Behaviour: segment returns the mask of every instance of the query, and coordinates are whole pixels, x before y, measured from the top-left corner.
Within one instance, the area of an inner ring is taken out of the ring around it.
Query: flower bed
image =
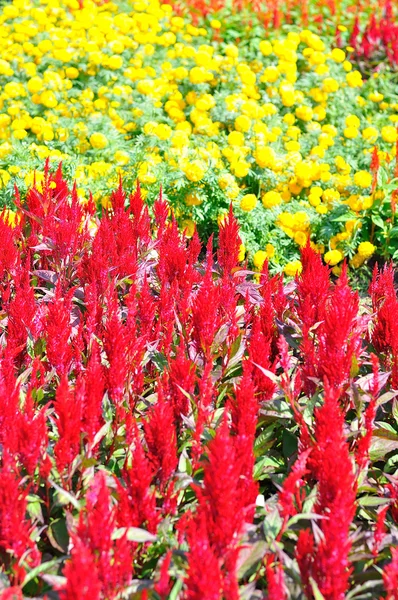
[[[0,63],[0,161],[1,201],[12,208],[14,184],[23,190],[43,179],[42,162],[48,156],[55,166],[61,159],[70,181],[76,179],[78,196],[83,203],[91,190],[97,205],[107,206],[120,173],[131,188],[138,177],[148,204],[153,204],[161,185],[181,227],[191,236],[196,222],[203,240],[208,238],[233,202],[247,256],[260,269],[266,255],[272,272],[296,273],[300,268],[299,255],[308,238],[337,273],[345,256],[353,269],[360,268],[375,251],[384,258],[397,257],[398,230],[395,224],[397,96],[394,75],[387,63],[380,63],[378,71],[365,78],[350,57],[366,58],[370,51],[362,48],[357,31],[356,55],[350,49],[351,32],[342,24],[337,40],[327,27],[317,33],[299,22],[266,32],[252,12],[222,13],[223,20],[207,17],[195,26],[188,13],[177,17],[170,5],[151,2],[103,3],[47,0],[40,3],[16,0],[2,7],[0,18],[2,57]],[[366,36],[374,46],[377,27],[374,22]],[[335,11],[343,20],[343,4]],[[393,39],[383,24],[384,38]]]
[[[181,234],[165,200],[157,199],[152,220],[138,190],[127,198],[121,186],[111,197],[112,208],[98,221],[94,203],[80,204],[75,189],[70,193],[60,171],[50,175],[47,164],[41,186],[16,199],[20,216],[11,223],[5,211],[0,220],[1,351],[0,406],[0,549],[3,591],[0,598],[42,597],[52,590],[64,599],[177,598],[194,600],[252,598],[343,598],[350,589],[350,598],[396,597],[398,566],[395,538],[398,500],[397,460],[398,306],[391,267],[374,273],[368,302],[350,288],[345,268],[334,283],[329,268],[309,245],[302,249],[302,273],[287,284],[281,276],[270,277],[265,264],[258,281],[239,261],[239,229],[231,212],[220,226],[217,254],[209,241],[205,258],[196,234],[190,240]]]

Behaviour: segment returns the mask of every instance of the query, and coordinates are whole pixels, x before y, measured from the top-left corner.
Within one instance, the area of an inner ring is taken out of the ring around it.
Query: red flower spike
[[[232,202],[231,202],[228,216],[225,219],[219,226],[219,247],[217,253],[218,264],[222,267],[224,276],[231,275],[232,270],[238,265],[240,248],[242,242],[239,233],[239,226],[233,214]]]
[[[384,586],[387,593],[386,600],[398,600],[398,548],[392,548],[391,552],[392,558],[391,562],[384,568],[383,576]]]
[[[267,589],[268,594],[267,597],[268,600],[284,600],[288,598],[287,591],[284,580],[284,575],[283,568],[280,562],[278,562],[273,566],[274,561],[274,557],[269,556],[266,561],[266,576],[268,588]]]

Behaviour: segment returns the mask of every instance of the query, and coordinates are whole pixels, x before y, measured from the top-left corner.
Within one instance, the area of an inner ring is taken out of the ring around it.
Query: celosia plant
[[[120,184],[101,220],[96,217],[94,203],[78,204],[75,191],[68,190],[60,169],[52,174],[46,164],[44,182],[18,199],[18,219],[12,223],[6,210],[1,214],[0,409],[0,532],[1,598],[58,596],[64,599],[175,599],[304,598],[343,599],[349,591],[352,597],[394,597],[397,571],[394,537],[398,502],[396,463],[398,444],[394,318],[397,303],[392,266],[375,273],[371,288],[372,308],[351,289],[345,267],[337,281],[309,244],[302,251],[303,272],[286,285],[282,276],[270,277],[266,263],[260,276],[239,263],[239,230],[232,209],[220,227],[218,252],[203,248],[196,234],[190,239],[178,230],[173,212],[161,196],[156,202],[152,219],[138,189],[129,197]]]

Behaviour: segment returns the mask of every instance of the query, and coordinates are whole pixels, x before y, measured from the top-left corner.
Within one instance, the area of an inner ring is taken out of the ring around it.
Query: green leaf
[[[264,519],[263,526],[264,533],[266,538],[273,540],[275,540],[281,528],[282,524],[282,519],[276,507],[268,516]]]
[[[263,541],[258,541],[258,542],[243,547],[240,552],[237,566],[238,572],[238,579],[247,578],[250,574],[250,572],[254,566],[262,560],[265,554],[267,548],[267,544]]]
[[[183,584],[183,583],[182,579],[178,579],[174,585],[169,595],[169,600],[177,600],[179,592],[181,591]]]
[[[297,437],[285,429],[282,436],[282,442],[283,454],[285,458],[289,458],[297,451],[298,447],[298,441]]]
[[[314,600],[325,600],[325,598],[323,595],[320,591],[318,586],[314,579],[311,576],[309,579],[313,593],[314,597]]]
[[[383,498],[375,496],[363,496],[358,499],[358,504],[361,506],[379,506],[384,504],[388,504],[391,500],[388,498]]]
[[[127,539],[130,541],[139,543],[154,542],[157,540],[157,537],[146,530],[140,528],[134,527],[125,528],[127,527],[122,527],[115,530],[112,534],[112,540],[116,540],[121,538],[126,534]]]
[[[373,223],[379,227],[384,230],[385,228],[385,223],[381,216],[377,214],[372,214],[371,219]]]
[[[67,553],[69,544],[69,535],[67,530],[66,521],[65,519],[57,519],[52,522],[47,531],[47,535],[52,546],[64,554]]]
[[[31,581],[42,574],[47,573],[62,562],[63,559],[57,558],[50,561],[41,564],[35,568],[30,571],[26,576],[22,584],[22,588],[24,587]]]

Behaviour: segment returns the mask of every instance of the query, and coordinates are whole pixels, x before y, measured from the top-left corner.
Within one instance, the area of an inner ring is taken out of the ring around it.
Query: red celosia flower
[[[267,596],[268,600],[285,600],[287,597],[287,592],[286,587],[284,581],[284,577],[283,568],[280,562],[277,562],[275,566],[273,566],[274,558],[275,557],[269,556],[266,561],[266,568],[267,590],[268,594]]]
[[[148,446],[148,457],[153,469],[156,478],[163,489],[167,486],[177,466],[177,451],[176,432],[172,407],[166,400],[164,396],[163,384],[160,379],[157,386],[158,397],[157,401],[148,413],[148,418],[144,423],[145,440]]]
[[[41,556],[34,541],[30,537],[32,526],[26,517],[28,489],[23,489],[21,485],[21,479],[17,473],[13,471],[10,464],[4,464],[0,470],[0,548],[4,553],[2,561],[6,561],[6,568],[15,573],[14,579],[16,583],[21,583],[26,573],[24,567],[18,564],[23,559],[26,565],[32,568],[40,564]]]
[[[131,464],[126,464],[122,472],[124,486],[120,481],[118,484],[118,491],[119,499],[117,511],[117,521],[119,526],[132,527],[145,527],[150,533],[156,533],[160,517],[159,511],[157,511],[156,502],[155,491],[151,489],[151,485],[154,473],[149,461],[146,457],[140,440],[135,424],[133,428],[135,437],[134,446],[131,457]]]
[[[339,393],[326,382],[324,405],[315,412],[315,434],[316,442],[309,460],[309,466],[318,482],[318,496],[314,511],[323,517],[319,524],[322,534],[320,541],[314,547],[312,556],[304,556],[304,550],[310,548],[309,533],[305,538],[300,536],[297,551],[297,557],[304,584],[308,588],[308,576],[312,577],[326,600],[343,600],[347,588],[350,571],[349,552],[351,545],[349,538],[349,529],[355,513],[356,485],[353,468],[343,430],[344,424],[343,415],[339,406]]]
[[[358,355],[361,345],[361,335],[366,324],[361,322],[358,317],[359,301],[359,295],[350,288],[347,278],[346,267],[343,268],[342,272],[325,307],[324,322],[319,329],[318,365],[317,374],[321,380],[326,377],[330,385],[338,388],[349,379],[353,361],[358,359]]]
[[[374,540],[372,549],[372,553],[375,558],[378,554],[380,546],[384,539],[386,535],[386,527],[385,523],[386,515],[390,506],[388,504],[379,511],[377,515],[377,519],[374,534]]]
[[[66,374],[61,379],[56,391],[56,397],[54,405],[56,414],[56,422],[58,430],[58,440],[54,447],[54,453],[57,467],[59,472],[62,474],[66,467],[70,467],[73,460],[79,452],[80,448],[81,431],[82,421],[81,416],[82,406],[74,391],[69,387]]]
[[[373,328],[370,338],[373,345],[377,352],[386,354],[384,362],[386,367],[392,369],[391,384],[394,389],[398,388],[398,322],[397,318],[398,312],[398,301],[394,286],[394,273],[392,265],[384,267],[383,271],[379,272],[376,265],[373,275],[372,281],[369,288],[369,292],[372,299],[372,305],[375,312],[375,317],[373,321]]]
[[[387,593],[386,600],[398,600],[398,548],[392,548],[391,551],[392,556],[392,560],[384,569],[383,578],[385,589]]]
[[[303,499],[301,493],[301,488],[304,483],[302,479],[308,472],[306,464],[311,450],[310,448],[299,454],[299,455],[293,466],[292,470],[283,483],[282,489],[279,493],[278,499],[282,509],[281,512],[282,516],[286,519],[296,514],[301,511]]]
[[[199,513],[195,519],[190,520],[186,528],[187,539],[189,544],[188,563],[188,569],[186,581],[186,590],[184,596],[185,600],[220,600],[222,589],[222,585],[223,579],[220,567],[219,557],[213,548],[209,536],[209,524],[204,513]]]
[[[72,300],[74,289],[64,294],[59,280],[55,289],[55,293],[53,301],[48,304],[48,308],[45,325],[45,331],[47,358],[51,366],[55,368],[60,376],[68,373],[71,366],[72,354],[72,349],[70,344],[71,328],[70,322],[71,320]]]
[[[68,579],[61,597],[67,600],[71,600],[81,596],[77,587],[80,573],[83,586],[84,598],[105,598],[112,600],[128,585],[132,577],[133,565],[132,545],[127,540],[125,535],[113,540],[113,535],[116,523],[116,510],[112,503],[110,493],[106,483],[107,476],[103,471],[99,471],[95,476],[86,495],[87,501],[86,508],[81,511],[76,531],[71,532],[71,538],[73,545],[70,562],[66,565],[64,573]]]
[[[161,600],[166,600],[169,596],[172,586],[172,582],[168,571],[170,566],[172,556],[172,552],[168,551],[162,562],[160,572],[160,576],[154,587],[155,591],[159,595]]]
[[[230,275],[233,269],[238,265],[241,240],[239,233],[239,226],[233,214],[232,202],[230,206],[229,214],[220,225],[219,230],[219,247],[217,253],[218,262],[223,270],[224,275]]]

